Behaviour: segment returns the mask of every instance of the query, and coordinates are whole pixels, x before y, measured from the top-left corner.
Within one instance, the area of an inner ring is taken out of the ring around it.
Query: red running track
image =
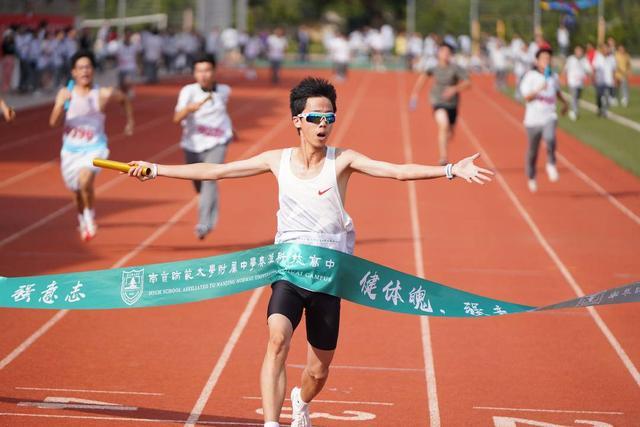
[[[356,224],[359,256],[473,292],[533,305],[548,303],[632,281],[640,276],[637,255],[640,244],[640,187],[639,180],[567,134],[559,132],[561,181],[551,185],[541,176],[539,193],[529,194],[522,171],[525,143],[521,107],[494,91],[491,82],[479,76],[465,95],[451,153],[453,159],[481,150],[484,162],[497,170],[496,180],[483,188],[460,181],[402,183],[354,176],[346,205]],[[340,342],[329,382],[312,407],[315,425],[446,426],[470,425],[507,426],[633,426],[640,420],[640,332],[640,312],[636,304],[482,319],[427,319],[376,311],[344,302]],[[61,312],[2,309],[0,320],[0,425],[144,425],[148,424],[261,425],[258,376],[266,341],[265,314],[269,288],[222,299],[171,307],[113,311]],[[275,228],[278,189],[270,176],[222,182],[220,224],[208,239],[199,243],[191,233],[197,212],[190,182],[163,180],[143,184],[106,171],[97,178],[99,235],[88,245],[78,241],[70,198],[59,176],[57,161],[60,133],[46,129],[47,107],[22,113],[14,127],[2,126],[0,185],[0,273],[11,276],[104,268],[207,256],[271,243]],[[425,102],[412,114],[405,110],[414,75],[399,73],[352,72],[349,82],[339,85],[339,119],[330,142],[392,161],[432,163],[437,159],[434,121]],[[286,71],[284,83],[276,88],[260,83],[247,83],[230,71],[221,77],[233,87],[230,110],[241,139],[230,146],[228,159],[244,158],[261,150],[296,145],[297,138],[288,118],[288,88],[310,71]],[[138,88],[135,102],[137,130],[133,139],[120,135],[125,120],[117,109],[109,112],[112,159],[147,159],[180,164],[179,129],[169,121],[180,85],[173,83]],[[294,338],[288,365],[289,388],[297,382],[306,356],[303,324]]]

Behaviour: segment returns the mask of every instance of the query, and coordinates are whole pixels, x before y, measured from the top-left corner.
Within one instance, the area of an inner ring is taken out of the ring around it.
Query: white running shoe
[[[572,110],[571,109],[568,113],[568,116],[571,121],[575,121],[577,120],[577,116],[575,112]]]
[[[311,427],[312,425],[310,419],[309,412],[308,403],[304,403],[301,398],[301,389],[298,387],[294,387],[291,393],[292,411],[292,418],[291,427]]]
[[[80,234],[81,240],[85,240],[86,231],[86,227],[83,215],[82,214],[78,214],[78,228],[77,228]]]
[[[201,224],[197,224],[194,229],[194,232],[196,236],[199,240],[203,240],[211,230],[211,228],[205,225]]]
[[[528,182],[528,187],[531,192],[534,193],[537,191],[537,183],[535,179],[529,179]]]
[[[559,174],[557,169],[555,165],[548,163],[546,165],[546,170],[548,177],[551,182],[557,182],[559,178]]]
[[[84,233],[82,236],[83,240],[86,242],[90,241],[93,237],[95,237],[97,230],[97,226],[94,220],[92,219],[88,221],[85,220],[85,228]]]

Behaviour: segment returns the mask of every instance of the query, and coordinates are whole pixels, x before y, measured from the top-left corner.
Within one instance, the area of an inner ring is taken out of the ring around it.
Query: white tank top
[[[99,96],[99,88],[93,87],[85,97],[73,91],[65,117],[63,140],[63,150],[74,152],[87,152],[106,147],[107,141],[104,129],[105,118],[105,114],[100,111]]]
[[[316,177],[309,179],[301,179],[295,176],[290,168],[292,148],[284,149],[282,153],[278,175],[279,195],[279,209],[277,215],[278,224],[275,243],[295,242],[328,248],[348,253],[353,253],[355,238],[353,223],[349,215],[345,212],[339,191],[336,174],[335,157],[335,147],[327,147],[326,157],[321,171]]]

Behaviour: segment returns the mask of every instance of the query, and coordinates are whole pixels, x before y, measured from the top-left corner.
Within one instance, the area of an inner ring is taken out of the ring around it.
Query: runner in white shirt
[[[574,54],[568,57],[564,67],[567,83],[571,97],[571,109],[569,112],[569,118],[574,121],[577,120],[579,112],[578,106],[582,91],[585,79],[591,72],[591,67],[588,61],[584,56],[584,52],[582,47],[578,45],[574,49]]]
[[[611,54],[609,46],[602,44],[595,55],[592,63],[596,90],[596,98],[598,110],[598,115],[606,118],[608,110],[610,98],[614,96],[615,80],[615,73],[617,65],[615,60],[615,56]]]
[[[140,50],[139,46],[132,43],[130,30],[126,30],[123,39],[119,44],[116,56],[118,69],[118,84],[121,91],[126,94],[130,94],[130,90],[138,70],[137,61],[137,56]]]
[[[552,52],[550,48],[544,46],[536,53],[536,63],[535,68],[529,71],[524,75],[520,84],[520,91],[526,102],[526,107],[524,121],[528,137],[528,150],[526,158],[526,175],[528,179],[528,187],[531,192],[537,192],[536,171],[536,166],[539,147],[541,139],[544,139],[547,147],[547,159],[546,170],[550,181],[555,182],[559,177],[556,165],[556,125],[557,121],[556,104],[558,98],[563,104],[563,115],[567,111],[568,105],[561,93],[558,76],[551,71],[551,56]]]
[[[141,161],[131,162],[130,175],[146,180],[161,176],[185,179],[215,180],[246,177],[270,172],[277,178],[279,191],[278,225],[276,242],[296,242],[328,248],[348,253],[353,253],[355,236],[353,223],[344,206],[348,181],[353,173],[399,180],[417,180],[458,176],[470,182],[482,183],[490,180],[490,171],[477,167],[473,162],[478,154],[446,166],[429,166],[413,164],[395,164],[374,160],[352,150],[335,148],[327,145],[336,117],[336,89],[325,80],[310,77],[303,80],[290,93],[290,104],[293,124],[298,132],[299,140],[297,147],[267,151],[251,158],[225,164],[157,165]],[[286,389],[286,360],[293,333],[305,311],[307,339],[307,363],[302,374],[302,386],[293,388],[291,395],[292,416],[291,427],[311,426],[308,403],[324,388],[337,343],[340,318],[340,299],[331,295],[304,290],[285,280],[273,283],[267,314],[269,338],[261,372],[261,390],[265,427],[278,427]],[[150,167],[154,173],[147,177],[141,177],[141,167]]]
[[[160,59],[162,54],[163,40],[155,28],[151,32],[146,34],[142,39],[143,57],[143,66],[146,84],[151,84],[156,83],[158,79],[158,71]]]
[[[75,195],[81,238],[85,241],[92,239],[96,233],[93,180],[100,169],[91,165],[94,158],[107,158],[109,153],[104,126],[106,105],[111,101],[117,101],[123,105],[127,118],[127,122],[124,133],[128,135],[132,134],[134,125],[132,108],[127,96],[118,89],[110,87],[99,88],[94,86],[93,82],[95,59],[90,52],[77,52],[71,59],[72,75],[74,83],[73,88],[65,87],[59,90],[48,123],[53,127],[58,126],[64,117],[63,145],[60,153],[62,174],[65,184]]]
[[[195,58],[193,74],[196,82],[183,87],[180,92],[173,119],[175,123],[181,123],[183,130],[180,144],[185,154],[186,163],[223,163],[228,145],[233,136],[232,123],[226,108],[232,88],[227,85],[216,83],[215,76],[216,61],[210,54]],[[218,190],[216,181],[207,181],[193,180],[194,186],[199,195],[199,218],[195,230],[196,236],[201,240],[216,226],[218,215]]]
[[[276,28],[273,34],[270,35],[267,39],[267,55],[271,65],[271,80],[274,85],[280,82],[280,76],[279,74],[282,62],[284,59],[286,49],[288,43],[282,28]]]
[[[335,77],[338,82],[343,82],[346,78],[348,67],[351,57],[351,53],[349,43],[344,34],[337,32],[330,42],[330,55],[334,65],[335,73]]]

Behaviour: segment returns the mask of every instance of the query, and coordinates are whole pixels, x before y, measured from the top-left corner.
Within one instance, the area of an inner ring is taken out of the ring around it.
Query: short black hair
[[[439,48],[445,47],[449,49],[452,54],[454,54],[456,51],[455,47],[450,43],[446,42],[442,42],[439,44]]]
[[[337,96],[335,88],[330,82],[325,79],[313,77],[307,77],[290,90],[290,108],[292,116],[296,116],[301,113],[302,113],[306,106],[307,99],[314,97],[325,97],[331,101],[333,112],[337,112],[337,107],[336,102]]]
[[[71,61],[71,68],[75,67],[77,61],[82,58],[87,58],[89,59],[94,69],[96,66],[96,62],[94,54],[90,51],[86,50],[80,50],[75,53],[71,58],[70,63]]]
[[[216,66],[216,61],[214,56],[209,54],[201,54],[196,57],[193,62],[193,69],[195,69],[196,64],[204,62],[210,63],[214,69]]]
[[[547,45],[543,45],[543,46],[539,48],[535,55],[535,57],[537,60],[542,53],[548,53],[551,57],[553,53],[553,51],[551,47]]]

